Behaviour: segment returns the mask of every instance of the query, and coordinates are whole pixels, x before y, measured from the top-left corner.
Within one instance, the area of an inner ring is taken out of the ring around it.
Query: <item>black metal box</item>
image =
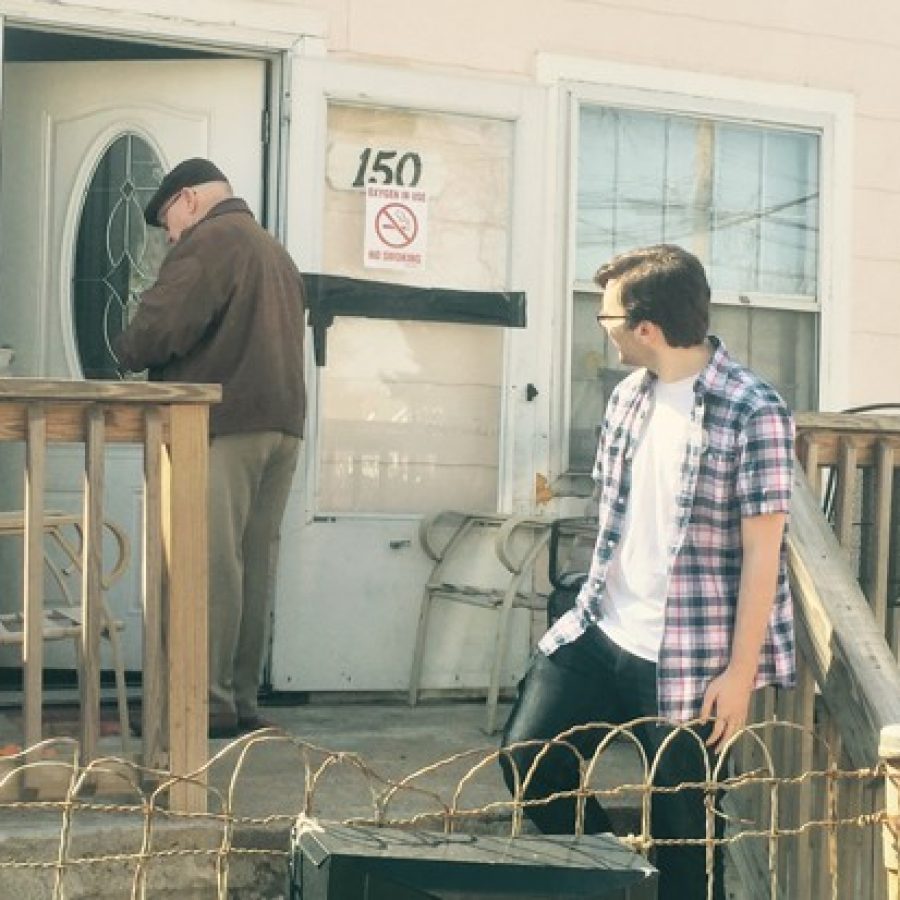
[[[644,857],[634,853],[612,835],[519,837],[477,836],[369,827],[318,825],[307,820],[294,832],[288,891],[289,900],[497,900],[656,900],[657,873]]]

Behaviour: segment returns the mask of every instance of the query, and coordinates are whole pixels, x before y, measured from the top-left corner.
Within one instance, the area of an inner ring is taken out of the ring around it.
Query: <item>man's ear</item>
[[[665,342],[662,331],[657,324],[647,321],[640,321],[633,331],[641,342],[650,347],[656,347]]]
[[[188,210],[192,215],[197,209],[199,200],[198,197],[198,192],[192,187],[184,188],[185,196],[185,202]]]

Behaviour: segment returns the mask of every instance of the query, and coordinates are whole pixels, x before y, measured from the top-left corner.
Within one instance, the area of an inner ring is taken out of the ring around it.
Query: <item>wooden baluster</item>
[[[815,696],[815,683],[812,670],[804,658],[798,658],[797,684],[794,692],[796,701],[795,712],[795,721],[804,728],[804,732],[795,732],[793,770],[797,776],[813,771],[813,739]],[[796,809],[793,823],[798,826],[812,820],[815,807],[813,799],[813,788],[811,780],[807,779],[800,782],[796,789]],[[796,883],[798,888],[810,878],[813,865],[811,855],[810,834],[807,830],[796,837],[796,869],[799,879]]]
[[[809,832],[809,862],[808,866],[810,895],[825,900],[828,896],[829,883],[827,877],[827,841],[822,826],[817,826]],[[824,725],[822,719],[825,714],[816,704],[816,695],[814,690],[812,718],[815,732],[811,745],[812,766],[818,774],[825,770],[828,763],[826,750],[822,741]],[[817,776],[810,784],[810,820],[820,821],[825,819],[825,784],[822,776]]]
[[[208,449],[208,409],[204,406],[175,406],[171,407],[169,451],[163,455],[163,533],[168,595],[168,724],[171,772],[182,776],[199,768],[207,761],[208,697],[208,647],[207,643],[208,567],[207,511]],[[182,784],[171,789],[171,808],[190,812],[205,811],[207,799],[203,786]]]
[[[884,788],[882,793],[888,818],[882,826],[882,848],[884,895],[893,899],[900,897],[900,723],[882,728],[879,744],[879,756],[885,767]]]
[[[857,826],[839,828],[838,833],[838,876],[839,898],[867,897],[872,895],[861,892],[862,874],[860,870],[869,864],[871,859],[865,857],[862,829]],[[851,777],[843,780],[839,787],[839,811],[842,818],[851,819],[859,815],[864,809],[862,782]],[[840,766],[843,771],[850,771],[854,768],[852,762],[846,753],[842,753]]]
[[[840,900],[841,881],[839,867],[840,830],[836,824],[826,826],[827,853],[826,857],[829,891],[828,896],[833,900]],[[842,741],[836,719],[825,706],[823,736],[828,748],[827,769],[839,768],[843,752]],[[832,823],[836,822],[840,815],[841,805],[840,784],[836,779],[828,778],[825,784],[825,820]]]
[[[836,500],[835,531],[838,540],[845,552],[848,559],[852,559],[853,553],[852,539],[853,519],[857,472],[857,449],[854,443],[846,438],[841,438],[839,446],[838,477],[838,484]]]
[[[874,493],[874,525],[871,546],[871,594],[869,598],[876,619],[883,630],[887,629],[887,609],[892,497],[893,485],[894,451],[887,441],[881,440],[876,445],[876,463]]]
[[[776,774],[779,779],[789,779],[797,774],[793,766],[795,757],[794,750],[797,738],[796,732],[791,728],[776,726],[771,730],[773,738],[769,745],[772,753]],[[797,880],[797,868],[796,847],[793,839],[780,838],[778,842],[778,881],[780,888],[790,894],[796,890]],[[778,826],[788,828],[796,826],[796,785],[783,783],[779,787],[779,809]],[[788,723],[796,721],[796,691],[777,690],[775,696],[775,707],[774,718],[780,723]]]
[[[102,563],[105,432],[104,411],[101,405],[91,405],[86,410],[86,431],[83,529],[84,535],[82,581],[82,676],[79,684],[81,701],[80,739],[82,761],[87,762],[96,757],[100,717],[100,631],[102,623]]]
[[[882,853],[880,829],[871,823],[864,825],[860,824],[855,827],[860,836],[861,848],[861,857],[860,890],[857,896],[864,897],[883,898],[887,896],[883,890],[879,890],[879,885],[884,883],[884,863]],[[876,778],[860,782],[860,815],[867,815],[876,810],[884,810],[884,780]]]
[[[44,529],[47,427],[45,410],[42,403],[28,403],[26,417],[25,527],[24,548],[24,641],[23,650],[24,712],[24,743],[29,747],[39,742],[42,736],[43,609],[44,603]]]
[[[760,721],[767,724],[762,733],[764,744],[768,748],[774,769],[769,775],[778,776],[778,758],[776,748],[776,741],[777,727],[773,724],[776,720],[777,697],[778,689],[769,685],[761,691],[760,714]],[[771,821],[773,816],[779,815],[777,806],[773,808],[772,800],[774,795],[768,788],[761,795],[761,815],[765,817],[758,821]],[[759,752],[757,757],[759,768],[766,766],[765,756]],[[776,857],[778,853],[777,843],[774,849]]]
[[[146,411],[144,449],[143,545],[142,591],[143,605],[142,741],[143,765],[154,768],[163,768],[166,763],[163,753],[163,733],[166,674],[163,645],[162,586],[162,495],[161,472],[162,448],[162,421],[159,407],[151,406]]]
[[[814,433],[803,433],[798,440],[798,457],[815,496],[821,496],[822,483],[821,469],[819,463],[820,456],[819,446]]]

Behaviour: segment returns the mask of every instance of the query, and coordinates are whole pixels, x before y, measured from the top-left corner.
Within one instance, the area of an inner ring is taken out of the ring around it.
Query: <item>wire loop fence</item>
[[[771,722],[744,727],[706,770],[703,780],[665,788],[654,783],[660,756],[680,732],[697,736],[685,726],[675,727],[655,759],[647,759],[634,729],[660,720],[641,719],[619,726],[593,725],[605,731],[591,756],[582,756],[571,740],[581,728],[562,733],[539,750],[534,766],[553,747],[562,747],[576,755],[581,776],[577,789],[538,799],[524,799],[533,771],[515,773],[513,794],[506,792],[499,775],[499,759],[512,748],[477,748],[449,756],[405,774],[384,774],[357,753],[329,750],[276,729],[263,729],[228,744],[192,775],[181,778],[116,757],[104,757],[81,766],[77,742],[67,738],[50,739],[0,761],[0,830],[17,838],[0,851],[0,897],[20,893],[28,878],[52,900],[129,895],[134,900],[154,897],[168,866],[193,861],[196,896],[235,897],[235,866],[266,866],[272,893],[266,893],[258,873],[250,878],[256,892],[236,896],[278,897],[279,872],[287,873],[291,826],[307,821],[454,832],[528,833],[528,808],[560,799],[575,800],[574,835],[583,832],[585,806],[591,798],[632,815],[622,841],[644,855],[663,845],[705,846],[709,872],[715,846],[728,850],[729,888],[736,897],[814,896],[845,900],[844,887],[856,877],[840,870],[845,866],[879,866],[879,858],[853,860],[860,832],[870,832],[872,846],[897,849],[898,820],[885,806],[884,786],[890,767],[883,761],[869,768],[841,769],[823,739],[793,723]],[[677,790],[701,790],[708,820],[703,838],[661,839],[650,834],[652,796]],[[783,740],[811,734],[816,744],[816,767],[805,771],[778,771],[771,741],[780,732]],[[807,889],[786,888],[782,878],[794,841],[802,835],[814,838]],[[175,784],[194,783],[208,792],[209,812],[185,813],[167,809],[167,798]],[[288,771],[277,809],[264,808],[256,779],[270,776],[277,756],[279,772]],[[785,814],[797,791],[812,791],[815,815],[798,823]],[[610,772],[610,756],[631,755],[630,769],[639,776],[622,782],[620,763]]]

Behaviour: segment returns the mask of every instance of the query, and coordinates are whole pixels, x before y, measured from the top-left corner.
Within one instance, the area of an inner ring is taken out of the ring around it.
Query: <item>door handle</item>
[[[405,549],[411,547],[411,539],[396,539],[389,542],[390,549],[395,550]]]

